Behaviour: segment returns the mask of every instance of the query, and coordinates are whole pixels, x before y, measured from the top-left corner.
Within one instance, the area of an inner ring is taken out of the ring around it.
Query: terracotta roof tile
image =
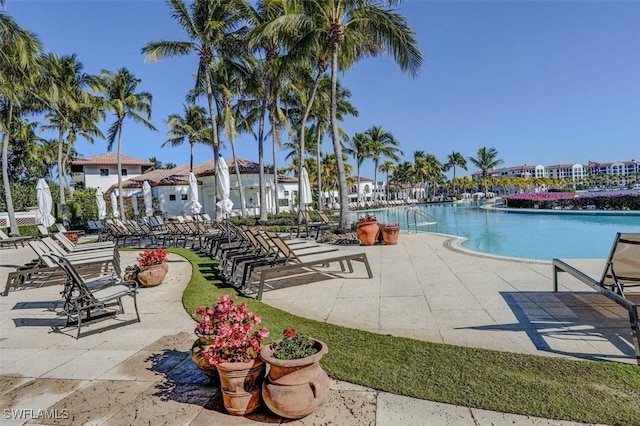
[[[76,160],[71,162],[71,165],[117,165],[117,153],[106,153],[90,157]],[[132,165],[148,166],[152,166],[154,164],[152,162],[121,154],[121,164],[129,166]]]

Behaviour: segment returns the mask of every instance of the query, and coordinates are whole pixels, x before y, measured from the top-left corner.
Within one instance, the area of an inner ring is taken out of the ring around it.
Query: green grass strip
[[[329,353],[322,359],[322,365],[331,377],[386,392],[434,401],[502,412],[580,422],[620,425],[638,425],[640,421],[640,367],[624,364],[574,360],[503,352],[427,342],[379,334],[338,326],[293,315],[253,299],[240,297],[262,320],[271,333],[269,340],[277,340],[284,328],[294,328],[300,333],[320,339],[329,345]],[[187,312],[192,313],[198,306],[214,304],[220,294],[236,294],[232,288],[225,288],[220,278],[216,261],[202,257],[190,250],[170,249],[191,262],[193,266],[192,278],[183,294],[183,304]]]

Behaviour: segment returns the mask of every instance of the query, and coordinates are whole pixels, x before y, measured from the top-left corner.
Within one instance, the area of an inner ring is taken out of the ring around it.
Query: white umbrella
[[[146,217],[152,217],[154,212],[153,208],[152,201],[152,196],[150,184],[149,185],[148,181],[144,181],[143,184],[143,196],[145,208],[145,213]]]
[[[137,217],[139,213],[137,196],[135,193],[131,195],[131,197],[132,209],[135,216]]]
[[[198,185],[197,180],[193,172],[189,172],[189,190],[188,195],[189,201],[188,205],[191,213],[194,214],[199,214],[202,208],[202,206],[199,202],[198,189]]]
[[[51,214],[53,204],[49,186],[43,178],[40,178],[37,183],[37,199],[38,209],[36,213],[36,224],[42,224],[47,227],[52,226],[55,222],[55,218]]]
[[[100,188],[98,188],[96,194],[96,200],[98,211],[98,216],[99,220],[101,220],[105,219],[106,215],[106,204],[105,202],[103,193]]]
[[[118,202],[116,194],[116,191],[112,191],[110,195],[111,204],[112,210],[112,214],[114,218],[119,218],[120,214],[118,210]]]
[[[302,167],[302,174],[301,178],[302,180],[302,184],[300,198],[300,208],[304,209],[306,206],[312,202],[312,195],[311,190],[308,173],[305,167]]]
[[[220,209],[220,213],[226,217],[231,213],[234,204],[230,199],[230,185],[229,170],[224,158],[220,155],[216,163],[217,185],[217,193],[220,199],[215,205]]]

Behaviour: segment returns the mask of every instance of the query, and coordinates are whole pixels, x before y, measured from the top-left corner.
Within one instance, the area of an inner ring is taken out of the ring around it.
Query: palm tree
[[[485,192],[485,196],[488,190],[486,183],[487,172],[493,169],[499,165],[503,163],[503,160],[497,158],[498,154],[497,149],[493,148],[482,147],[478,149],[477,158],[469,157],[469,161],[482,171],[482,175],[481,176],[483,180]]]
[[[67,225],[67,210],[65,194],[66,159],[64,154],[70,151],[65,147],[65,135],[67,144],[72,145],[76,138],[78,133],[91,143],[94,136],[103,137],[96,123],[104,118],[104,114],[99,107],[101,100],[89,93],[88,89],[95,87],[95,77],[83,72],[83,66],[75,54],[61,57],[49,52],[44,59],[43,83],[46,87],[47,112],[46,119],[47,123],[43,128],[50,130],[58,130],[58,155],[57,160],[59,196],[63,224]]]
[[[389,200],[389,173],[395,170],[396,169],[395,162],[388,160],[385,161],[385,162],[378,166],[378,170],[381,172],[386,174],[386,182],[385,187],[386,191],[385,198],[388,202]]]
[[[332,140],[337,161],[337,169],[340,185],[340,221],[339,230],[344,231],[349,229],[347,185],[341,145],[337,123],[337,86],[338,66],[344,71],[366,56],[376,56],[389,52],[402,71],[406,72],[412,77],[416,75],[422,63],[422,57],[413,31],[408,25],[405,17],[396,13],[377,0],[309,0],[304,3],[306,12],[312,19],[312,31],[316,36],[317,44],[323,47],[322,51],[330,53],[332,91],[331,114]]]
[[[150,121],[152,102],[152,95],[148,92],[136,92],[137,86],[142,82],[125,68],[120,68],[117,73],[106,70],[102,71],[101,80],[107,109],[113,112],[115,120],[108,130],[108,151],[111,151],[117,136],[118,199],[121,218],[125,218],[125,213],[122,188],[122,165],[121,158],[123,125],[126,118],[130,119],[145,126],[149,129],[155,131],[156,129]]]
[[[167,141],[160,146],[165,147],[167,144],[173,147],[182,145],[186,140],[190,146],[190,172],[193,172],[193,157],[194,145],[197,143],[209,143],[211,132],[210,125],[205,108],[191,104],[188,105],[183,105],[184,115],[172,114],[167,118],[166,123],[169,129],[167,136]]]
[[[240,35],[246,31],[240,25],[248,6],[244,0],[194,0],[189,6],[182,0],[167,0],[173,18],[176,19],[188,37],[188,41],[175,41],[161,40],[148,43],[141,51],[147,60],[156,61],[162,58],[188,55],[196,52],[199,58],[196,80],[196,89],[204,87],[206,94],[212,134],[211,140],[213,145],[214,158],[217,162],[220,147],[218,135],[218,125],[214,107],[213,84],[209,70],[215,67],[215,56],[232,56],[239,43]],[[214,188],[217,188],[217,177],[214,176]]]
[[[8,170],[8,152],[10,140],[12,136],[13,122],[19,111],[18,106],[29,96],[29,92],[39,73],[41,44],[35,35],[22,29],[12,18],[4,13],[0,13],[0,107],[2,120],[0,120],[0,131],[3,135],[2,156],[2,169],[4,193],[9,221],[9,235],[19,235],[11,191]]]
[[[344,152],[353,156],[356,161],[356,166],[357,174],[356,178],[357,182],[356,184],[357,192],[357,201],[361,203],[360,182],[360,168],[365,158],[369,158],[371,151],[371,140],[368,134],[364,133],[356,133],[350,141],[349,143],[349,147],[345,147]]]
[[[444,166],[444,170],[447,171],[453,168],[453,176],[452,181],[453,187],[453,191],[455,194],[455,187],[456,171],[456,167],[460,167],[465,170],[467,170],[467,164],[466,160],[461,153],[455,151],[449,154],[447,158],[447,162]]]
[[[148,169],[146,170],[150,171],[160,169],[164,168],[163,167],[162,162],[159,160],[154,156],[150,157],[149,156],[148,161],[154,164]]]
[[[374,187],[377,186],[377,174],[380,158],[388,158],[395,161],[399,161],[399,157],[398,154],[403,155],[403,152],[398,148],[399,143],[390,132],[384,131],[381,126],[374,126],[365,132],[370,137],[370,148],[369,157],[373,159],[374,163]]]

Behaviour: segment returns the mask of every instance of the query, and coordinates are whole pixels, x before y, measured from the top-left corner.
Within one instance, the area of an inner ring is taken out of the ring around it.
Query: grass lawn
[[[571,360],[503,352],[432,343],[356,330],[298,317],[255,300],[240,298],[247,301],[249,308],[262,318],[262,323],[272,332],[269,341],[278,339],[285,328],[295,328],[299,333],[321,339],[329,345],[329,353],[322,359],[322,365],[331,377],[382,391],[440,402],[510,413],[581,422],[620,425],[640,425],[640,367],[613,363]],[[217,262],[185,249],[170,249],[175,253],[183,256],[193,264],[193,276],[183,295],[183,304],[187,312],[192,313],[198,306],[215,304],[220,294],[236,294],[233,289],[224,287],[217,274]]]

